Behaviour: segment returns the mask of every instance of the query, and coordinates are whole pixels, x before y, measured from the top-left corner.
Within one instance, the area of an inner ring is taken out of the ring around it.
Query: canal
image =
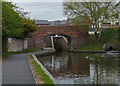
[[[53,76],[60,84],[117,84],[119,83],[118,80],[119,75],[118,72],[119,67],[118,66],[119,59],[118,56],[120,56],[120,55],[116,54],[106,54],[108,53],[100,54],[93,54],[79,53],[61,52],[55,52],[57,53],[45,56],[37,56],[39,60]]]

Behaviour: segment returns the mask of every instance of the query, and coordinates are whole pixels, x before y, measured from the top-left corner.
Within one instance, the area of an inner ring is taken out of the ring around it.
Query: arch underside
[[[68,35],[61,33],[56,33],[54,34],[50,34],[43,36],[42,40],[43,42],[43,47],[46,47],[51,48],[49,47],[53,48],[53,46],[54,46],[55,49],[60,49],[58,50],[65,49],[71,49],[72,47],[72,37]],[[54,45],[53,44],[52,46],[52,41],[53,39],[53,43]]]

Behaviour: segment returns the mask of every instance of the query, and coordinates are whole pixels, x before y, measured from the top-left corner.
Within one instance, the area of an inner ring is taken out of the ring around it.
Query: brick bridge
[[[51,41],[55,42],[54,41],[54,40],[59,39],[63,40],[62,37],[68,41],[67,44],[68,42],[68,48],[71,49],[75,48],[79,46],[81,44],[87,39],[89,38],[88,29],[87,25],[81,25],[79,26],[45,26],[39,27],[38,31],[37,31],[33,33],[32,34],[31,38],[28,38],[28,47],[31,48],[42,48],[46,46],[47,47],[52,47],[52,43]],[[66,46],[66,44],[62,44],[65,46]],[[53,39],[50,38],[53,37]]]

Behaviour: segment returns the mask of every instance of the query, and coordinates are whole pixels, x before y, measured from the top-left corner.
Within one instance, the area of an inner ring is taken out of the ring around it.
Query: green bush
[[[117,44],[117,46],[120,41],[120,37],[119,39],[120,35],[120,29],[118,28],[109,28],[104,30],[103,29],[102,34],[101,41],[104,42],[105,42],[106,39],[106,43],[110,43]],[[105,39],[105,40],[104,41],[104,39]]]
[[[94,35],[90,35],[90,38],[76,49],[81,50],[102,50],[103,46],[105,43],[110,44],[114,44],[119,46],[120,44],[120,29],[118,28],[107,28],[109,29],[104,29],[101,34],[101,38],[99,42],[96,42],[95,40],[95,36]]]

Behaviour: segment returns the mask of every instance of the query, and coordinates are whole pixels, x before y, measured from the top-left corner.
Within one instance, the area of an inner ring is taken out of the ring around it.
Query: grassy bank
[[[92,34],[91,34],[89,39],[84,43],[77,48],[75,49],[80,50],[102,50],[103,49],[103,45],[106,43],[107,44],[112,44],[119,45],[120,41],[120,29],[116,28],[107,28],[109,29],[104,29],[102,32],[101,36],[101,40],[99,42],[95,42],[95,36]]]
[[[10,52],[7,53],[9,54],[21,54],[22,53],[33,52],[41,50],[39,49],[27,48],[29,49],[25,49],[22,51]]]
[[[27,48],[29,49],[25,49],[22,51],[10,52],[5,53],[2,59],[5,60],[9,55],[14,54],[21,54],[22,53],[33,52],[41,50],[39,49]]]
[[[102,48],[104,44],[105,43],[96,43],[92,40],[90,39],[88,40],[77,48],[77,50],[102,50]]]
[[[31,62],[33,67],[35,67],[33,69],[35,70],[33,71],[37,73],[38,74],[34,77],[39,77],[41,81],[43,81],[42,85],[43,84],[48,84],[51,86],[54,86],[54,83],[53,82],[49,77],[43,70],[40,65],[36,62],[34,61],[32,55],[29,55],[29,56],[32,60]],[[38,82],[39,82],[39,81],[38,80]],[[44,86],[45,85],[43,85],[43,86]]]

